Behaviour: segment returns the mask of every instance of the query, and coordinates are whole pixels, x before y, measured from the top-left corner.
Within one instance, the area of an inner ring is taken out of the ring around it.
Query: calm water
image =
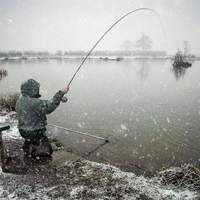
[[[195,62],[191,68],[185,70],[174,71],[170,61],[142,61],[130,60],[118,62],[112,61],[107,62],[95,60],[88,60],[72,84],[68,96],[69,102],[60,106],[48,119],[50,123],[81,131],[85,131],[97,135],[104,137],[109,137],[111,143],[106,145],[93,155],[93,159],[112,163],[128,169],[134,168],[136,164],[144,169],[151,170],[158,169],[165,166],[178,165],[183,162],[198,161],[200,157],[200,62]],[[8,72],[8,76],[4,78],[0,81],[1,94],[13,93],[19,92],[20,83],[29,78],[34,78],[41,83],[41,93],[44,98],[50,98],[55,92],[63,87],[69,80],[80,62],[80,60],[43,60],[39,61],[9,61],[0,63],[0,68],[5,68]],[[70,148],[80,153],[86,152],[96,147],[100,142],[74,134],[67,134],[60,130],[52,130],[59,136],[60,136],[65,144],[66,148]]]

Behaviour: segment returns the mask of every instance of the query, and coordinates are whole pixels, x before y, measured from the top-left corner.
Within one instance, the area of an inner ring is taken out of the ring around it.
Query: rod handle
[[[68,100],[68,98],[64,96],[63,96],[61,100],[62,103],[66,103]]]
[[[10,126],[6,124],[4,124],[2,125],[1,123],[0,128],[0,132],[10,129]]]

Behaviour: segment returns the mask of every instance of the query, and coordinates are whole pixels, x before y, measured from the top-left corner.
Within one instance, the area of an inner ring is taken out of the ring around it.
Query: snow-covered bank
[[[105,199],[114,200],[118,199],[125,200],[140,200],[138,199],[151,200],[153,199],[158,200],[164,199],[177,200],[186,200],[199,199],[200,197],[198,193],[184,189],[175,189],[169,186],[163,186],[158,178],[146,178],[142,176],[137,176],[133,173],[124,172],[114,166],[102,164],[81,159],[63,160],[59,164],[56,160],[60,152],[55,152],[55,161],[41,165],[30,165],[30,171],[29,171],[22,175],[16,175],[0,172],[0,199],[4,200],[11,199],[17,200],[18,199],[64,199],[73,200],[77,199],[94,200],[107,200]],[[18,140],[21,140],[18,133],[16,126],[12,126],[10,131],[4,134],[4,139],[11,143],[16,144]],[[3,117],[0,121],[5,122],[10,118]]]
[[[67,199],[71,200],[80,199],[85,199],[89,200],[95,199],[101,200],[108,199],[112,200],[121,199],[127,200],[142,199],[167,199],[175,200],[177,199],[186,200],[199,199],[196,193],[186,190],[178,190],[176,191],[169,188],[163,187],[157,179],[149,179],[139,176],[139,177],[132,173],[126,173],[112,166],[86,161],[76,162],[66,161],[64,165],[56,169],[55,166],[50,169],[48,168],[40,169],[37,173],[18,176],[10,174],[5,174],[1,172],[0,177],[0,199]]]

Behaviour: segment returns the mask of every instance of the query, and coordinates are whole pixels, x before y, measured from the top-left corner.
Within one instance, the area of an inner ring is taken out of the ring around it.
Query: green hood
[[[21,92],[23,96],[28,96],[34,98],[38,98],[42,96],[39,94],[40,84],[36,81],[34,79],[30,79],[22,83],[21,88]]]

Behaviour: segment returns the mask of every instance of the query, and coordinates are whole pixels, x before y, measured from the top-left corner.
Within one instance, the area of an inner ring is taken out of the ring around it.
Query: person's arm
[[[40,109],[41,109],[40,111],[45,114],[49,114],[55,110],[59,105],[64,95],[69,91],[69,87],[67,85],[66,87],[59,91],[54,95],[52,99],[48,100],[39,100],[41,101],[41,105]]]

